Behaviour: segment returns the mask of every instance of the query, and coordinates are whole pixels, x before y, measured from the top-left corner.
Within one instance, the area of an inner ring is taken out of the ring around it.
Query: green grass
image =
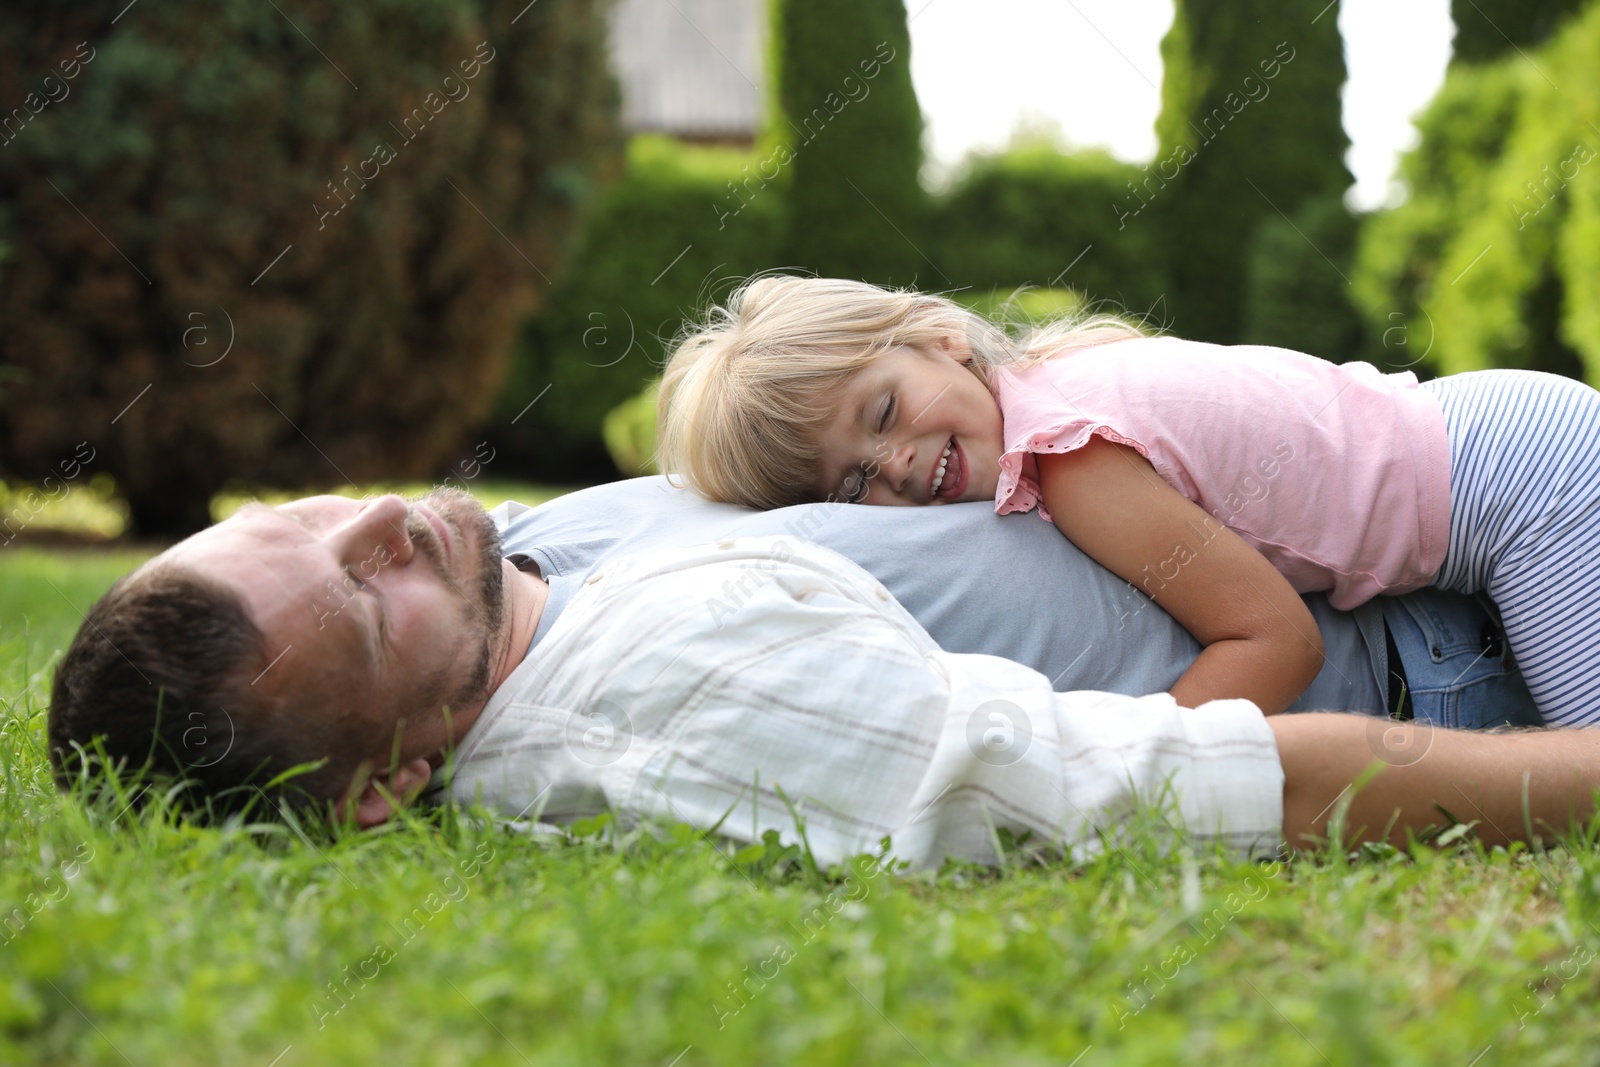
[[[272,824],[201,830],[159,812],[119,816],[116,799],[92,805],[62,798],[51,785],[41,749],[50,670],[88,604],[139,554],[9,548],[0,556],[0,921],[0,1063],[177,1065],[436,1064],[1069,1064],[1570,1064],[1600,1059],[1595,953],[1600,950],[1600,854],[1585,843],[1539,855],[1459,845],[1348,860],[1336,852],[1278,868],[1135,850],[1081,862],[911,876],[868,869],[849,878],[808,872],[790,853],[728,857],[685,827],[652,836],[593,824],[569,840],[522,839],[460,814],[436,813],[372,834],[341,836]]]

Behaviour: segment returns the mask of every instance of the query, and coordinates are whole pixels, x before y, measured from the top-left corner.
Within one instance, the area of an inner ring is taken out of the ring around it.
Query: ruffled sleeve
[[[1036,509],[1041,518],[1052,521],[1042,499],[1036,455],[1072,452],[1084,446],[1096,434],[1114,443],[1130,446],[1149,459],[1149,452],[1143,443],[1130,437],[1074,404],[1051,379],[1051,361],[1018,370],[995,368],[991,372],[994,391],[1002,413],[1004,442],[995,501],[996,511],[999,515]]]

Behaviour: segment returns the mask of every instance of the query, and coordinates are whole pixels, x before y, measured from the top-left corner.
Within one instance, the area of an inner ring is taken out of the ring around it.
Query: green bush
[[[994,287],[1069,286],[1092,298],[1141,314],[1150,310],[1165,289],[1162,253],[1155,226],[1148,219],[1119,218],[1118,205],[1128,197],[1126,187],[1141,176],[1141,168],[1118,162],[1101,150],[1066,153],[1047,143],[1021,144],[1003,153],[973,157],[949,192],[933,201],[928,248],[955,287],[983,291]]]
[[[49,474],[85,440],[128,498],[134,526],[144,534],[179,534],[208,523],[208,499],[231,477],[278,485],[383,477],[429,479],[471,450],[469,431],[488,414],[521,318],[536,307],[564,259],[581,203],[620,148],[601,0],[526,5],[525,0],[379,0],[358,4],[241,0],[62,3],[18,0],[0,18],[0,127],[0,239],[8,248],[0,294],[0,366],[7,376],[0,416],[0,466],[24,480]]]
[[[1584,7],[1589,0],[1451,0],[1451,14],[1456,30],[1452,45],[1452,63],[1476,63],[1500,59],[1520,48],[1524,49],[1541,44],[1555,33],[1562,23]]]
[[[1243,328],[1246,261],[1255,231],[1264,220],[1294,214],[1306,198],[1342,193],[1352,181],[1343,161],[1350,142],[1342,124],[1341,90],[1346,73],[1336,11],[1329,9],[1313,20],[1306,6],[1273,0],[1178,0],[1173,25],[1160,46],[1165,66],[1157,130],[1160,146],[1150,179],[1140,183],[1140,202],[1147,198],[1168,240],[1174,330],[1185,337],[1223,343],[1238,342]]]
[[[1452,69],[1438,94],[1416,121],[1421,135],[1419,145],[1402,157],[1399,174],[1408,191],[1403,206],[1371,216],[1362,230],[1352,280],[1356,298],[1382,339],[1385,355],[1435,373],[1444,368],[1431,315],[1423,310],[1423,301],[1430,299],[1442,254],[1467,215],[1481,210],[1485,203],[1488,172],[1504,151],[1520,101],[1521,81],[1508,65],[1478,69]]]
[[[1600,73],[1593,61],[1600,48],[1600,8],[1593,8],[1532,55],[1535,65],[1515,54],[1495,64],[1454,66],[1438,97],[1419,121],[1422,143],[1402,161],[1402,173],[1412,192],[1406,203],[1369,224],[1358,252],[1357,290],[1370,317],[1394,337],[1410,337],[1413,348],[1432,346],[1429,357],[1445,374],[1488,367],[1526,367],[1600,380],[1600,141],[1593,124],[1600,120]]]
[[[1083,293],[1069,288],[1013,287],[986,291],[970,290],[952,294],[952,299],[992,321],[1014,328],[1022,328],[1077,311],[1094,300]]]
[[[916,249],[923,229],[926,196],[920,184],[922,121],[911,78],[909,33],[903,0],[772,0],[773,61],[778,113],[772,133],[776,163],[789,171],[791,221],[784,261],[823,276],[848,277],[884,284],[936,286],[939,271]]]
[[[527,324],[488,434],[509,466],[522,476],[564,482],[614,478],[618,470],[608,458],[602,425],[608,412],[657,377],[674,337],[711,299],[723,297],[742,278],[775,265],[783,212],[782,189],[745,184],[756,171],[759,153],[685,145],[654,135],[635,137],[629,145],[625,175],[607,191],[586,225],[569,271],[554,287],[543,313]]]
[[[607,449],[617,468],[625,475],[634,476],[658,473],[655,457],[656,419],[659,380],[650,384],[639,394],[624,401],[607,413],[603,423],[603,435]]]
[[[1247,265],[1243,333],[1244,342],[1296,349],[1337,362],[1374,358],[1363,318],[1348,285],[1361,220],[1347,210],[1340,195],[1332,194],[1307,200],[1290,220],[1274,216],[1261,222],[1252,240]]]

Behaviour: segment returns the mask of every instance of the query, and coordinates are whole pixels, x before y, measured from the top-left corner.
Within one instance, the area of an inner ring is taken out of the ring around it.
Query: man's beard
[[[454,586],[464,599],[463,623],[477,645],[477,656],[467,681],[454,693],[441,691],[433,694],[432,707],[448,706],[453,709],[478,706],[488,699],[494,652],[503,635],[505,604],[501,535],[486,511],[470,494],[455,488],[436,488],[416,500],[430,507],[455,535],[455,544],[465,547],[469,535],[477,547],[475,578],[460,582],[449,572],[444,549],[432,524],[413,510],[406,521],[406,531],[417,551],[423,554],[442,579]]]

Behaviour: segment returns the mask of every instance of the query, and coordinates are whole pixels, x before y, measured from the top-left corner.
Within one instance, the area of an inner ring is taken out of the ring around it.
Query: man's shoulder
[[[823,546],[791,537],[772,535],[735,538],[628,554],[593,570],[548,639],[552,646],[571,643],[590,644],[593,639],[580,634],[622,630],[641,632],[668,623],[674,642],[689,641],[697,635],[717,633],[724,639],[759,642],[758,633],[782,629],[818,615],[878,617],[933,647],[924,630],[874,576],[844,556]]]
[[[619,596],[622,589],[672,580],[673,584],[701,585],[710,598],[723,591],[724,571],[736,573],[739,580],[731,587],[746,599],[769,580],[783,580],[783,596],[794,596],[793,579],[804,576],[864,601],[890,602],[893,598],[875,577],[842,554],[817,543],[781,534],[723,538],[707,542],[650,549],[622,555],[592,571],[585,586],[605,586]]]

